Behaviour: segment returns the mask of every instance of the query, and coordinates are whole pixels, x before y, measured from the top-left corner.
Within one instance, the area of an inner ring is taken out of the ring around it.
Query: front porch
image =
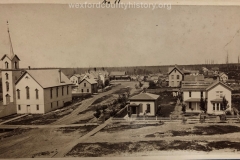
[[[185,102],[187,106],[186,109],[186,113],[201,113],[202,112],[200,106],[200,98],[192,98],[185,101]]]

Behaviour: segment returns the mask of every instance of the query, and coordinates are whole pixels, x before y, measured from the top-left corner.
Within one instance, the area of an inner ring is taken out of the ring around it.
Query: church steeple
[[[7,20],[7,29],[9,38],[10,52],[9,56],[12,58],[13,58],[14,54],[13,47],[12,43],[9,29],[9,24]]]

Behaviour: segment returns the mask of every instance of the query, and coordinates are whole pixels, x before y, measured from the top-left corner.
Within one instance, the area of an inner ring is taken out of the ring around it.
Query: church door
[[[10,102],[10,97],[7,93],[6,98],[6,104],[8,105]]]

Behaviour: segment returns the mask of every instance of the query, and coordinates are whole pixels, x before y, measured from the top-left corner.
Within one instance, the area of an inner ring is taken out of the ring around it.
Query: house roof
[[[195,76],[191,75],[185,75],[184,77],[184,81],[204,81],[204,76],[202,75]]]
[[[218,75],[221,76],[225,75],[228,76],[223,72],[222,72]]]
[[[13,60],[14,56],[15,57],[20,61],[19,57],[18,56],[14,54],[12,55],[8,54],[4,54],[2,58],[0,59],[2,60],[6,57],[7,57],[11,60]]]
[[[220,84],[221,85],[230,90],[233,90],[231,87],[220,81],[217,81],[215,82],[205,89],[208,90],[209,90]]]
[[[62,71],[61,74],[61,82],[60,84],[59,70],[57,69],[49,69],[45,70],[26,70],[26,71],[16,82],[16,84],[21,80],[24,75],[28,73],[42,88],[48,88],[57,86],[70,85],[72,84],[65,74]]]
[[[83,82],[85,80],[91,84],[96,84],[97,83],[95,79],[91,78],[84,78],[84,80],[83,78],[79,84]]]
[[[109,74],[112,76],[125,76],[126,74],[126,72],[124,71],[114,71]]]
[[[152,94],[148,93],[141,93],[139,94],[134,96],[128,99],[131,100],[155,100],[159,98],[159,95]]]
[[[214,82],[200,81],[182,81],[182,85],[181,90],[184,91],[201,91],[206,90],[207,87],[213,83]]]
[[[170,67],[169,70],[168,74],[170,74],[174,69],[178,70],[183,76],[184,73],[175,65],[174,67]]]
[[[81,78],[81,75],[79,74],[75,74],[70,77],[73,77],[74,76],[78,78]]]

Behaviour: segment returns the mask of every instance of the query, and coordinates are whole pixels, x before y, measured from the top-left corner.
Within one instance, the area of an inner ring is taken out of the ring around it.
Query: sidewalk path
[[[97,127],[83,136],[81,137],[77,140],[69,143],[63,146],[65,147],[57,151],[59,152],[53,157],[56,158],[61,158],[65,156],[71,149],[79,143],[84,141],[86,139],[93,135],[105,127],[110,123],[112,122],[112,118],[110,118],[106,121],[104,121],[106,122],[102,124]]]
[[[1,125],[8,122],[21,118],[27,116],[27,114],[23,114],[25,115],[21,115],[8,120],[1,122],[0,124]],[[2,126],[0,126],[0,127],[1,127]]]

